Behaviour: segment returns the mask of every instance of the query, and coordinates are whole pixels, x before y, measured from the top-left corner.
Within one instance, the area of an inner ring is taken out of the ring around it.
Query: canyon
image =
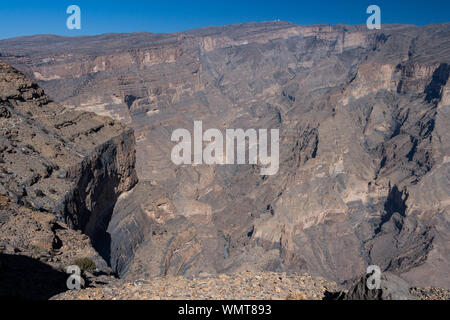
[[[285,22],[266,22],[206,28],[171,34],[133,33],[71,38],[47,35],[0,40],[0,60],[13,66],[37,84],[28,84],[25,91],[2,94],[2,115],[20,112],[19,123],[2,116],[10,128],[4,136],[13,136],[17,154],[21,154],[19,146],[41,160],[35,161],[28,155],[5,170],[21,177],[15,183],[26,191],[0,190],[13,203],[28,201],[31,207],[54,215],[67,226],[67,233],[77,229],[90,238],[95,263],[129,281],[167,276],[253,272],[303,272],[330,280],[346,287],[359,279],[369,265],[378,265],[383,272],[392,272],[415,286],[449,287],[450,133],[450,23],[425,26],[383,25],[381,30],[369,30],[364,26],[300,26]],[[279,171],[274,175],[260,175],[261,164],[227,165],[175,165],[171,160],[171,133],[178,128],[191,129],[194,121],[202,121],[204,130],[214,128],[279,129]],[[38,188],[48,195],[50,186],[56,186],[57,196],[29,198]],[[36,124],[29,137],[21,132],[15,126],[27,126],[25,118]],[[50,132],[49,146],[36,140],[44,128]],[[7,164],[12,158],[6,150],[2,154]],[[53,104],[38,86],[57,102]],[[4,172],[1,179],[12,179]],[[64,180],[57,177],[62,169]]]
[[[111,274],[103,247],[107,247],[110,240],[106,232],[115,202],[120,194],[131,189],[138,182],[135,167],[135,141],[133,131],[110,119],[92,113],[69,110],[54,102],[36,84],[8,65],[0,62],[0,108],[1,112],[0,161],[0,261],[1,277],[0,296],[20,297],[30,299],[49,297],[65,289],[65,268],[81,258],[90,259],[100,271]]]

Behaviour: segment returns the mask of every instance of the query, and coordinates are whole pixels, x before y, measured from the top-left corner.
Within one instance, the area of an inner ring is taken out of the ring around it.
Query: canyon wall
[[[0,193],[3,200],[0,217],[0,246],[5,254],[18,254],[22,257],[28,256],[39,260],[59,270],[71,265],[76,258],[91,258],[99,270],[108,270],[110,239],[106,232],[115,203],[120,194],[129,190],[138,182],[135,167],[135,141],[133,131],[109,118],[102,117],[92,113],[69,110],[54,102],[33,82],[5,63],[0,63],[0,106],[1,110],[0,163]]]
[[[199,29],[175,34],[134,33],[72,38],[40,36],[0,41],[1,58],[32,77],[58,101],[72,108],[111,116],[128,124],[136,131],[136,166],[141,182],[136,188],[120,197],[114,210],[107,232],[111,237],[111,266],[123,277],[133,279],[141,276],[182,275],[260,270],[299,272],[304,271],[346,284],[354,280],[371,264],[396,273],[417,285],[449,286],[449,206],[450,192],[448,131],[449,123],[449,44],[450,24],[423,26],[383,25],[382,30],[369,30],[364,26],[298,26],[283,22],[268,22]],[[174,166],[170,159],[171,133],[178,128],[192,129],[194,120],[202,120],[204,129],[213,128],[276,128],[280,130],[280,169],[276,176],[261,176],[259,165],[219,166]]]

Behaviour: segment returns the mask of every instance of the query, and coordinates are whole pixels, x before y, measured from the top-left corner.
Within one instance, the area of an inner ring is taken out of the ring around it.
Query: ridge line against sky
[[[145,1],[133,0],[123,1],[113,0],[107,1],[103,0],[91,1],[84,0],[58,1],[15,0],[8,2],[3,0],[0,4],[0,39],[39,34],[51,34],[65,36],[77,36],[96,35],[108,33],[130,33],[144,31],[154,33],[168,33],[181,32],[204,27],[221,26],[251,22],[276,21],[288,21],[297,25],[337,24],[356,25],[364,25],[369,15],[365,12],[368,6],[374,4],[380,6],[382,24],[403,24],[422,25],[446,22],[450,22],[450,1],[446,0],[324,0],[319,1],[287,0],[270,1],[266,0],[229,0],[225,1],[209,0],[192,1],[182,0],[167,2],[149,0]],[[65,22],[69,16],[66,12],[67,7],[73,4],[78,5],[81,9],[81,30],[68,30]]]
[[[62,35],[46,33],[25,35],[21,36],[6,38],[0,38],[0,41],[6,41],[20,39],[41,37],[58,37],[63,39],[66,38],[70,39],[72,38],[95,37],[99,37],[113,35],[129,35],[143,33],[154,35],[169,36],[176,34],[187,34],[198,30],[205,29],[228,27],[236,26],[254,23],[258,24],[269,23],[289,23],[293,26],[301,27],[322,26],[356,26],[366,27],[365,25],[331,24],[322,24],[300,25],[294,24],[289,21],[251,21],[247,22],[225,25],[212,26],[208,26],[166,33],[164,32],[157,33],[148,31],[118,32],[110,32],[95,34],[80,34],[71,36],[69,35]],[[406,24],[385,24],[385,27],[392,26],[398,26],[425,27],[426,25],[422,26],[418,25]],[[436,23],[439,24],[444,24],[442,23]]]

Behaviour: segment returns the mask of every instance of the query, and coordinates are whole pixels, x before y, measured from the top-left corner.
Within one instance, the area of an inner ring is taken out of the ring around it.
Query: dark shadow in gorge
[[[68,277],[66,273],[59,271],[40,261],[26,256],[16,255],[0,254],[0,299],[15,300],[47,300],[51,297],[67,290],[66,282]]]

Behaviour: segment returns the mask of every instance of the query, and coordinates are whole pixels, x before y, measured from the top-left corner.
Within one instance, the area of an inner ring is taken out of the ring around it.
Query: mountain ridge
[[[268,28],[259,24],[202,31],[197,35],[176,34],[158,38],[140,34],[119,36],[111,43],[106,36],[99,44],[93,38],[68,40],[68,47],[37,46],[17,49],[0,40],[1,58],[33,77],[58,101],[72,108],[92,111],[118,119],[134,128],[137,142],[137,168],[141,183],[116,204],[110,225],[112,268],[126,279],[172,275],[195,275],[201,272],[218,273],[252,270],[265,271],[306,272],[348,285],[359,278],[369,264],[378,264],[383,271],[394,272],[418,286],[448,286],[448,246],[449,150],[448,139],[450,40],[448,23],[421,27],[405,26],[368,30],[362,26],[327,26]],[[170,133],[177,128],[191,129],[194,120],[202,120],[206,128],[280,128],[280,170],[277,177],[260,177],[257,170],[250,166],[223,167],[219,166],[175,167],[170,160]]]

